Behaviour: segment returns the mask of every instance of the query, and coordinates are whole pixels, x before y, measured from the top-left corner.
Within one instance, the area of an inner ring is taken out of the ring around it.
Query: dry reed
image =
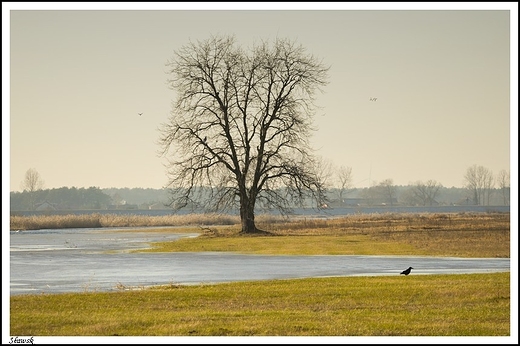
[[[509,230],[510,222],[510,213],[454,213],[438,214],[388,213],[386,214],[357,214],[331,218],[312,218],[296,217],[288,218],[279,216],[263,214],[256,217],[258,227],[274,234],[292,235],[333,234],[351,234],[378,231],[423,231],[434,230],[438,231],[469,230]],[[95,213],[79,215],[71,214],[65,215],[18,216],[14,215],[10,217],[10,230],[19,230],[78,228],[125,227],[137,227],[192,226],[196,227],[216,225],[227,226],[240,225],[240,219],[237,215],[219,214],[196,214],[155,216],[106,214]]]

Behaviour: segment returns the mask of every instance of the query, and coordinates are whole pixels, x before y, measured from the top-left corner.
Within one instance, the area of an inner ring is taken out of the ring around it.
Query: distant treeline
[[[159,189],[128,188],[118,189],[114,188],[106,189],[101,189],[97,187],[84,188],[68,187],[51,189],[45,189],[32,192],[10,192],[10,203],[11,211],[50,210],[79,210],[124,209],[147,209],[154,204],[159,208],[167,208],[164,204],[167,200],[167,191]]]
[[[47,189],[30,192],[10,192],[10,205],[11,211],[54,210],[94,210],[127,209],[168,209],[169,194],[167,189],[135,188],[115,188],[101,189],[97,187],[84,188],[68,187]],[[393,194],[387,194],[376,188],[356,188],[347,190],[329,189],[329,207],[364,205],[422,206],[465,205],[476,205],[472,191],[465,188],[450,188],[440,187],[433,198],[428,200],[419,200],[414,197],[415,186],[392,186]],[[503,189],[490,189],[489,196],[482,205],[509,205],[509,190],[505,196]]]

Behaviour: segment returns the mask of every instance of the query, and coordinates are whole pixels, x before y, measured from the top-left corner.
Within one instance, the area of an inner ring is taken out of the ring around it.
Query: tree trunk
[[[241,222],[241,233],[255,233],[259,230],[256,227],[254,217],[255,219],[254,210],[254,203],[250,202],[248,199],[243,197],[241,200],[240,212]]]
[[[241,228],[241,234],[271,234],[268,232],[266,232],[257,228],[255,222],[255,209],[256,197],[254,193],[248,194],[245,189],[243,189],[240,198],[240,206]]]

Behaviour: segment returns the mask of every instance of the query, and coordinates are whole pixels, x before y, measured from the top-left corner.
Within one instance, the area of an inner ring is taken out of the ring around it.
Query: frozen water
[[[193,253],[128,253],[129,249],[146,248],[150,242],[162,241],[197,236],[197,234],[177,234],[148,230],[104,229],[71,229],[10,232],[10,294],[79,292],[88,291],[106,291],[166,284],[192,284],[310,277],[396,275],[411,265],[414,269],[410,275],[503,272],[510,271],[510,258],[457,258],[401,256],[367,256],[335,255],[328,256],[262,255],[248,255],[233,253],[207,252]]]

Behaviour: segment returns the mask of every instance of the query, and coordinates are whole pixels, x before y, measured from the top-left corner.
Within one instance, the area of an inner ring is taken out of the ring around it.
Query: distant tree
[[[422,205],[420,201],[417,199],[413,190],[414,186],[413,185],[409,185],[405,187],[403,187],[403,191],[399,194],[399,203],[406,206],[417,206]]]
[[[255,224],[255,207],[257,202],[274,207],[283,213],[290,212],[292,202],[302,203],[308,198],[314,199],[319,207],[325,197],[324,187],[316,168],[316,160],[311,154],[309,140],[312,129],[314,94],[326,84],[327,68],[313,56],[308,54],[303,47],[285,39],[276,39],[272,45],[265,42],[246,50],[237,46],[233,37],[213,37],[207,40],[182,47],[168,64],[172,77],[169,81],[171,88],[178,93],[169,122],[161,126],[161,154],[168,157],[168,187],[171,191],[170,205],[182,208],[196,201],[200,206],[213,210],[239,208],[243,234],[259,231]]]
[[[106,209],[109,205],[111,201],[110,197],[102,192],[100,188],[96,187],[90,187],[87,189],[81,189],[82,195],[82,207],[88,209]]]
[[[343,202],[344,195],[352,186],[352,178],[353,180],[352,172],[352,168],[350,167],[340,166],[337,171],[337,177],[339,185],[339,200]]]
[[[418,181],[412,186],[411,190],[413,194],[414,198],[420,205],[425,206],[432,206],[438,194],[439,190],[443,185],[433,180],[429,180],[425,183],[421,182],[423,181]]]
[[[391,205],[393,205],[393,202],[396,198],[396,191],[397,191],[392,179],[386,179],[377,185],[378,191],[380,191],[380,195],[382,196],[383,200],[385,200]]]
[[[321,182],[323,187],[324,191],[328,191],[332,190],[334,183],[333,179],[334,175],[334,170],[335,170],[333,162],[320,156],[315,159],[315,169],[316,179]],[[318,207],[329,208],[328,201],[328,197],[324,197],[322,200],[322,204]]]
[[[317,179],[321,181],[324,187],[328,189],[332,187],[333,183],[332,178],[334,174],[334,164],[329,160],[322,157],[316,157],[315,162],[315,172]]]
[[[367,205],[371,206],[375,204],[380,197],[380,192],[376,182],[373,183],[377,185],[362,189],[360,193],[360,197],[364,200]]]
[[[61,210],[70,209],[74,210],[89,209],[106,209],[109,205],[112,199],[108,195],[102,192],[102,190],[97,187],[89,187],[89,189],[72,187],[70,188],[66,187],[44,190],[45,200],[56,205]]]
[[[397,188],[393,183],[393,179],[386,179],[379,183],[374,181],[374,185],[368,188],[364,189],[361,193],[361,197],[365,199],[365,200],[368,205],[383,204],[381,203],[393,205],[396,199],[397,193]]]
[[[126,203],[126,202],[121,196],[119,193],[115,193],[115,194],[111,196],[111,200],[113,201],[115,205],[122,205]]]
[[[33,168],[29,168],[25,174],[24,179],[21,183],[21,187],[22,191],[26,192],[29,200],[30,210],[34,210],[37,196],[36,191],[42,190],[44,186],[44,182],[41,177],[37,170]]]
[[[508,170],[501,170],[498,172],[497,179],[497,183],[501,193],[503,200],[503,204],[506,205],[510,205],[510,171]]]
[[[474,165],[467,169],[465,176],[464,176],[466,184],[465,185],[475,205],[484,205],[485,203],[489,204],[489,200],[492,188],[493,188],[493,176],[492,171],[482,166]]]
[[[33,168],[31,168],[27,170],[25,174],[24,179],[21,183],[21,187],[22,191],[32,192],[37,191],[43,189],[44,185],[44,182],[41,177],[37,170]]]

